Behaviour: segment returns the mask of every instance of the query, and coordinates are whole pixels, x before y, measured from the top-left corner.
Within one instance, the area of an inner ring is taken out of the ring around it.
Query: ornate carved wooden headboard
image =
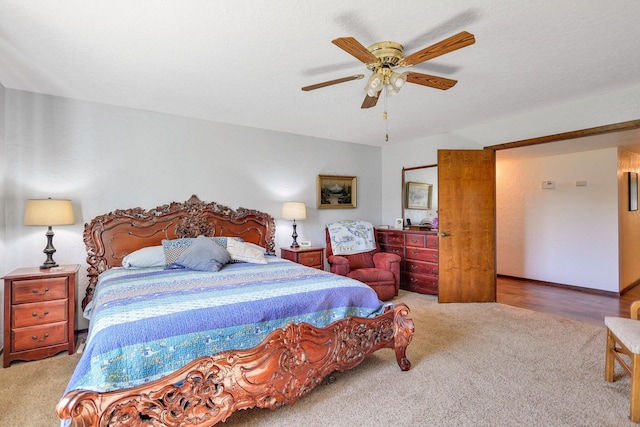
[[[202,202],[194,195],[184,203],[174,202],[148,210],[137,208],[118,210],[96,217],[85,226],[83,237],[87,250],[87,256],[89,283],[82,304],[83,309],[91,301],[98,275],[111,267],[121,266],[124,256],[143,247],[159,245],[163,239],[172,239],[184,237],[195,237],[199,235],[240,237],[246,241],[257,244],[272,252],[274,251],[275,223],[270,215],[260,211],[241,208],[235,210],[214,202],[208,203]]]

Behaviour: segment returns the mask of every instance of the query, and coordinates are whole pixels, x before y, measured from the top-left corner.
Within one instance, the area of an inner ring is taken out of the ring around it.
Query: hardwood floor
[[[593,323],[602,324],[605,316],[629,317],[629,308],[632,301],[640,300],[640,286],[636,286],[620,296],[555,286],[541,282],[530,281],[499,276],[497,280],[497,302],[508,305],[519,307],[536,311],[549,313],[575,320]]]

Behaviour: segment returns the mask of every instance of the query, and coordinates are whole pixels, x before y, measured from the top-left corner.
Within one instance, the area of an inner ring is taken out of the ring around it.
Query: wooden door
[[[438,150],[438,208],[439,230],[439,284],[438,295],[440,303],[459,302],[496,302],[496,229],[495,208],[496,204],[495,177],[495,150]]]

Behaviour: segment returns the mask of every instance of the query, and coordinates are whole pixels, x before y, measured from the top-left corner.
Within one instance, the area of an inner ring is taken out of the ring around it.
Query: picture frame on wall
[[[332,209],[357,208],[357,178],[353,176],[318,175],[317,184],[317,207],[320,209]]]
[[[628,172],[628,178],[629,200],[629,211],[638,211],[638,173],[634,172]]]
[[[405,209],[421,209],[426,210],[431,209],[432,195],[432,184],[413,182],[407,182],[406,185]]]

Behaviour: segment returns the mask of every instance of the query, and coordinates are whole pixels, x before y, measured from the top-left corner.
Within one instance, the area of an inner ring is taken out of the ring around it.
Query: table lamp
[[[293,241],[290,247],[293,248],[299,248],[300,246],[297,241],[298,236],[296,230],[296,219],[301,220],[306,219],[306,208],[305,203],[301,202],[285,202],[282,207],[282,219],[293,220],[293,233],[292,235]]]
[[[33,199],[27,200],[24,221],[24,225],[48,226],[48,231],[46,232],[47,240],[47,246],[43,251],[47,256],[46,260],[40,268],[47,269],[59,266],[53,259],[53,255],[56,251],[52,243],[54,234],[52,230],[52,225],[69,225],[74,224],[74,217],[72,204],[70,200],[59,200],[49,198],[47,199]]]

